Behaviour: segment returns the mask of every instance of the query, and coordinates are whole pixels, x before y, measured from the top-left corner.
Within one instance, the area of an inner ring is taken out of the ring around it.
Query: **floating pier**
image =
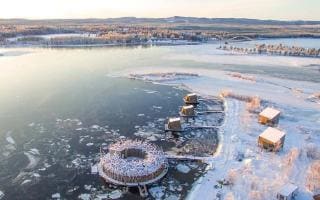
[[[188,155],[178,155],[170,154],[166,154],[167,159],[169,160],[173,160],[188,161],[197,161],[205,163],[209,163],[210,160],[212,160],[212,157],[204,157]]]

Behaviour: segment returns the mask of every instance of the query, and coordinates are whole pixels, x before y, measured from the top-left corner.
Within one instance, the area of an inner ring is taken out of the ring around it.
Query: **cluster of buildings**
[[[266,107],[259,115],[259,119],[258,117],[259,124],[260,123],[264,125],[268,125],[269,127],[259,135],[258,140],[258,146],[269,151],[274,151],[274,152],[278,151],[282,149],[284,145],[286,133],[274,127],[275,126],[279,123],[280,113],[280,111],[276,109],[270,107]],[[297,195],[298,191],[298,187],[295,185],[291,183],[287,183],[279,190],[276,196],[277,200],[292,200]]]
[[[168,162],[166,156],[159,148],[152,144],[140,141],[126,140],[128,141],[120,141],[109,146],[109,153],[101,157],[99,165],[99,174],[108,182],[120,185],[129,186],[138,186],[141,196],[145,197],[148,194],[146,185],[159,180],[168,172]],[[268,107],[258,114],[258,122],[268,126],[258,137],[258,146],[269,151],[277,152],[283,148],[285,141],[286,133],[275,127],[279,124],[279,121],[281,112],[274,108]],[[165,124],[165,131],[169,131],[174,133],[183,131],[183,127],[181,122],[181,118],[193,118],[197,116],[195,108],[199,101],[198,96],[194,93],[186,95],[183,99],[185,104],[181,109],[179,113],[180,117],[175,117],[169,118]],[[291,183],[286,183],[277,193],[276,198],[279,200],[292,200],[297,195],[298,187]]]
[[[312,48],[306,48],[295,46],[286,46],[281,44],[275,45],[258,44],[253,48],[248,48],[224,45],[223,47],[221,46],[217,49],[221,49],[225,50],[239,53],[252,54],[263,54],[272,55],[291,56],[312,57],[320,57],[320,49]]]
[[[198,97],[195,93],[191,93],[186,95],[183,100],[186,105],[184,105],[179,113],[180,115],[180,117],[174,117],[168,119],[167,123],[165,125],[165,131],[178,132],[179,132],[183,131],[181,123],[181,117],[188,118],[192,118],[196,117],[195,106],[196,105],[200,102],[198,102]]]

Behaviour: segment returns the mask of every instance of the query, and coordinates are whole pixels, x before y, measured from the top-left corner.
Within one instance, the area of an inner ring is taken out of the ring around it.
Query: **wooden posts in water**
[[[148,191],[146,185],[139,185],[138,187],[140,195],[140,196],[144,198],[148,196]]]

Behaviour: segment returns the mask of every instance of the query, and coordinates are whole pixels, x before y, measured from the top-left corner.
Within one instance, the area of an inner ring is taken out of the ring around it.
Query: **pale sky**
[[[271,19],[294,20],[320,20],[320,0],[0,0],[0,18],[18,18],[41,19],[64,18],[104,18],[129,16],[142,17],[153,17],[190,16],[199,17],[222,18],[226,17],[243,18]]]

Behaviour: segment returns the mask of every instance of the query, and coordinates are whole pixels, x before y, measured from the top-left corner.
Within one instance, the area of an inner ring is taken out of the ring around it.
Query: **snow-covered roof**
[[[189,93],[191,94],[187,94],[187,96],[196,96],[196,94],[194,93]]]
[[[298,188],[297,186],[290,183],[289,183],[285,185],[284,185],[279,192],[279,194],[281,194],[283,196],[288,196],[297,190]]]
[[[261,137],[273,143],[274,143],[278,142],[281,138],[285,136],[285,133],[275,128],[269,127],[258,137]]]
[[[163,165],[167,163],[167,159],[162,150],[155,145],[150,143],[137,140],[121,140],[109,146],[109,153],[103,156],[101,160],[101,163],[106,171],[111,172],[120,176],[128,176],[133,177],[142,176],[146,176],[156,172],[163,167]],[[124,159],[121,155],[123,151],[130,149],[136,149],[146,153],[148,155],[143,159],[134,159],[130,160],[128,159]]]
[[[267,108],[263,110],[260,114],[262,116],[266,117],[270,119],[272,119],[281,113],[280,112],[280,111],[270,107],[267,107]]]
[[[176,118],[169,118],[169,122],[173,122],[180,121],[180,118],[178,117]]]
[[[193,109],[195,107],[193,105],[189,105],[187,106],[183,106],[183,109]]]

